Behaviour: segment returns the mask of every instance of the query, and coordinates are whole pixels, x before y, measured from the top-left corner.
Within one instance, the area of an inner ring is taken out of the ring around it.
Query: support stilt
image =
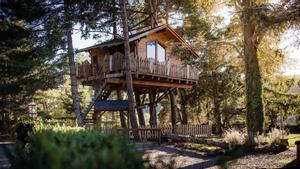
[[[176,130],[176,112],[175,97],[173,91],[168,95],[170,95],[171,111],[171,116],[172,130],[174,134]]]
[[[141,103],[140,97],[140,93],[139,91],[135,91],[135,96],[137,111],[139,123],[140,127],[144,127],[145,125],[145,121],[143,112],[143,108],[140,107]]]
[[[157,126],[157,118],[156,107],[155,100],[156,94],[156,90],[151,90],[149,94],[149,98],[150,102],[149,107],[150,105],[150,120],[149,122],[150,126]]]
[[[125,116],[125,112],[124,111],[120,111],[119,113],[120,117],[120,121],[122,129],[123,128],[127,128]],[[122,97],[121,90],[119,87],[117,90],[117,96],[118,100],[122,100]]]

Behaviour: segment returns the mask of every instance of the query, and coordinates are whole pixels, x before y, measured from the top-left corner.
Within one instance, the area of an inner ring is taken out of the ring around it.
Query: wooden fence
[[[161,142],[161,129],[159,128],[140,128],[136,129],[115,129],[116,133],[124,135],[130,140],[134,140],[134,133],[135,131],[137,135],[138,133],[139,139],[138,141],[146,142],[149,141],[155,141],[159,143]]]
[[[158,141],[160,142],[162,136],[175,135],[187,136],[200,137],[210,136],[212,133],[212,126],[210,125],[177,125],[174,130],[171,125],[160,125],[158,126],[147,126],[143,128],[133,129],[114,128],[112,127],[104,127],[100,130],[103,134],[108,135],[114,133],[126,135],[129,139],[133,140],[133,132],[135,131],[139,134],[140,141]]]
[[[175,134],[179,135],[192,136],[210,136],[212,133],[212,126],[210,125],[177,125],[174,130],[174,132],[173,133],[173,129],[171,125],[160,125],[157,127],[161,128],[163,136],[164,135]]]

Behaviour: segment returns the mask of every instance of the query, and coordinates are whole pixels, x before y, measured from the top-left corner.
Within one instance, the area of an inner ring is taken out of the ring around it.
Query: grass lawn
[[[289,134],[288,139],[289,145],[290,147],[294,147],[295,145],[295,141],[300,140],[300,134]]]
[[[202,152],[201,151],[207,152],[208,151],[213,151],[221,148],[219,147],[213,146],[209,146],[204,144],[190,143],[181,143],[181,144],[176,146],[190,149],[195,150]]]

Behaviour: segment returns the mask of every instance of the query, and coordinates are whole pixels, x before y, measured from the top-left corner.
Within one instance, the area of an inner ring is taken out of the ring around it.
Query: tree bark
[[[70,5],[68,1],[69,0],[65,0],[64,2],[64,6],[66,23],[67,44],[68,48],[67,55],[69,59],[70,78],[71,80],[71,90],[73,106],[76,117],[76,119],[78,126],[83,126],[84,123],[82,118],[81,113],[80,103],[78,95],[78,87],[76,75],[75,59],[73,46],[72,41],[72,29],[73,25],[72,23],[72,19],[70,16],[70,11],[69,9]]]
[[[136,91],[135,93],[135,97],[137,109],[137,111],[139,122],[140,127],[145,126],[145,121],[143,112],[143,108],[139,108],[140,105],[141,107],[140,92]]]
[[[127,91],[129,107],[128,109],[130,122],[133,129],[137,129],[138,127],[137,119],[136,117],[135,110],[134,105],[135,107],[133,92],[132,76],[130,68],[131,68],[130,63],[130,50],[129,41],[128,24],[126,8],[126,1],[124,0],[119,0],[121,8],[122,23],[123,27],[124,45],[125,66],[126,79]],[[138,133],[134,132],[134,138],[137,139],[138,139]]]
[[[120,121],[122,129],[123,128],[127,128],[125,116],[125,112],[124,111],[120,111],[119,113],[120,117]],[[117,91],[117,96],[118,100],[122,100],[121,90],[118,88]]]
[[[172,129],[173,133],[175,133],[176,127],[176,112],[175,97],[173,92],[172,90],[169,94],[170,98],[171,110],[171,119]]]
[[[113,38],[116,39],[117,39],[117,17],[116,16],[117,14],[116,7],[117,9],[116,4],[116,0],[113,0],[114,10],[113,12],[112,10],[112,18],[113,22],[112,26],[113,30]]]
[[[212,93],[213,98],[211,99],[213,99],[214,109],[213,108],[215,121],[216,128],[215,132],[216,134],[221,135],[222,131],[222,123],[221,118],[220,107],[219,90],[219,80],[217,75],[214,71],[213,73],[214,87],[214,89]]]
[[[185,92],[186,91],[182,90],[180,92],[180,106],[182,118],[182,124],[186,125],[188,122],[188,118],[186,110],[186,101],[184,97],[185,96]]]
[[[149,9],[148,7],[150,18],[150,26],[151,28],[155,28],[157,25],[157,7],[158,3],[157,0],[149,0],[147,1],[148,5]]]
[[[168,26],[169,22],[169,12],[170,4],[169,0],[165,0],[165,22]]]
[[[155,90],[151,90],[149,94],[150,106],[149,104],[150,108],[150,120],[149,122],[150,126],[157,126],[157,117],[156,106],[155,102],[156,92]]]
[[[246,117],[248,137],[248,143],[253,146],[255,134],[263,132],[264,124],[264,115],[262,95],[262,87],[261,74],[259,66],[258,58],[257,53],[257,48],[259,44],[256,35],[256,29],[257,25],[253,20],[255,19],[253,15],[254,15],[253,10],[251,10],[253,4],[253,0],[243,0],[243,7],[244,8],[243,15],[243,25],[244,47],[244,56],[246,75],[245,74],[246,82],[246,91],[247,113]]]

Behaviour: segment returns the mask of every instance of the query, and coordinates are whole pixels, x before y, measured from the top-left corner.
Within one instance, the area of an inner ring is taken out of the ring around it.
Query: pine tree
[[[128,25],[126,9],[126,1],[124,0],[120,0],[119,3],[121,7],[121,12],[123,29],[124,45],[124,49],[125,67],[126,79],[127,91],[129,106],[128,113],[129,111],[129,117],[131,125],[132,128],[134,129],[138,128],[138,125],[135,112],[135,105],[133,93],[132,77],[130,67],[131,69],[130,62],[130,53],[129,40]],[[134,132],[134,135],[135,139],[138,139],[138,133]]]

